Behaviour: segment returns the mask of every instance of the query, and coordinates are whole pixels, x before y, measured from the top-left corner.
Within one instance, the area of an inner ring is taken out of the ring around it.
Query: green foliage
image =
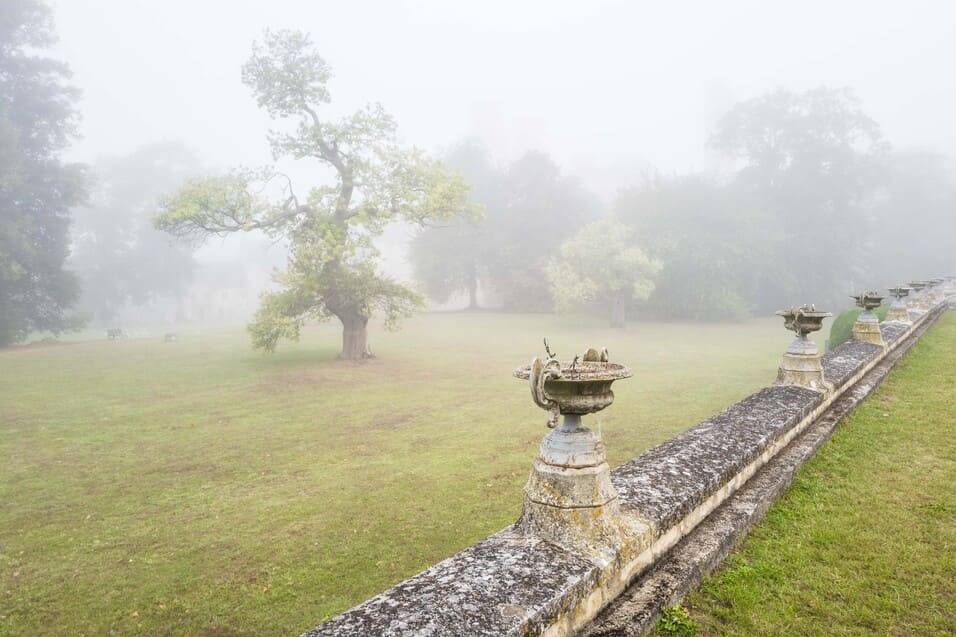
[[[290,31],[266,32],[263,43],[254,45],[252,58],[243,66],[243,82],[251,89],[258,102],[274,119],[295,120],[295,131],[273,130],[268,136],[275,158],[313,159],[335,173],[333,184],[314,188],[301,200],[288,177],[272,169],[237,169],[224,176],[194,180],[164,200],[155,225],[177,235],[201,237],[255,230],[286,239],[291,247],[288,268],[275,278],[283,290],[266,296],[250,330],[254,345],[271,352],[280,337],[295,338],[303,320],[337,317],[344,325],[343,359],[369,357],[364,327],[376,311],[383,313],[388,326],[424,307],[420,294],[377,271],[379,254],[374,241],[391,221],[402,221],[420,224],[446,220],[470,208],[466,202],[468,187],[460,175],[448,173],[441,164],[415,148],[398,147],[395,122],[377,103],[336,121],[320,118],[319,107],[330,100],[326,85],[331,73],[305,33]],[[262,193],[278,186],[285,192],[281,201],[272,201]]]
[[[850,340],[852,333],[852,328],[857,319],[862,312],[862,308],[851,308],[839,314],[834,320],[831,326],[829,341],[829,347],[832,349]],[[889,309],[888,305],[884,304],[875,309],[874,313],[880,321],[885,320],[887,314]]]
[[[661,268],[661,264],[647,256],[636,244],[633,229],[608,218],[586,225],[573,237],[560,246],[559,254],[547,263],[546,272],[557,309],[565,312],[596,304],[609,309],[612,326],[623,326],[625,307],[633,301],[646,299],[654,289],[653,277]]]
[[[489,242],[487,226],[484,219],[466,212],[445,223],[426,227],[412,239],[408,254],[415,279],[421,283],[428,297],[440,303],[447,302],[454,294],[464,291],[469,294],[469,309],[478,309],[478,282],[487,275],[487,264],[493,253],[493,247]],[[445,166],[462,174],[471,186],[469,199],[473,208],[499,210],[503,199],[501,176],[492,164],[484,149],[474,143],[461,143],[444,157]]]
[[[767,247],[767,227],[757,204],[741,189],[732,185],[720,186],[699,177],[669,178],[656,177],[620,193],[615,208],[616,217],[635,227],[640,245],[664,265],[657,279],[658,284],[646,305],[651,312],[665,319],[716,320],[744,320],[764,285],[772,285],[773,272],[767,269],[774,259]]]
[[[588,223],[597,219],[601,208],[600,202],[575,179],[564,174],[550,157],[540,152],[528,152],[509,167],[503,179],[505,196],[503,208],[488,209],[486,227],[491,250],[487,265],[489,282],[501,300],[504,308],[511,311],[545,311],[554,308],[545,268],[555,250]]]
[[[101,159],[92,167],[94,182],[89,205],[75,209],[72,231],[73,248],[69,263],[80,277],[82,285],[80,308],[104,325],[124,306],[141,304],[158,296],[179,296],[192,275],[194,267],[191,245],[178,242],[154,228],[150,218],[156,213],[159,196],[199,170],[199,162],[193,151],[178,142],[163,142],[144,147],[127,156]]]
[[[456,218],[446,224],[430,227],[419,233],[413,238],[409,247],[409,254],[415,279],[421,283],[428,297],[439,303],[445,303],[455,294],[464,291],[469,293],[469,309],[478,309],[477,292],[484,264],[479,252],[483,247],[478,239],[481,232],[478,222],[470,219]]]
[[[678,637],[693,637],[698,634],[699,628],[698,624],[692,620],[690,615],[686,609],[679,605],[663,608],[659,621],[656,626],[656,633],[661,636]]]
[[[546,311],[554,308],[545,269],[554,249],[597,216],[600,205],[576,180],[564,175],[551,158],[541,152],[528,152],[502,172],[494,167],[481,147],[468,143],[454,149],[446,161],[464,174],[473,186],[473,202],[485,210],[484,218],[462,218],[442,227],[428,228],[413,240],[410,255],[417,279],[422,282],[431,297],[440,302],[457,292],[468,291],[472,301],[479,282],[496,297],[503,309],[510,311]]]
[[[326,85],[332,74],[329,66],[313,48],[310,37],[305,32],[291,30],[265,31],[262,43],[254,42],[252,55],[242,68],[242,82],[251,88],[260,108],[264,108],[274,118],[293,117],[318,105],[330,103],[331,98]]]
[[[886,146],[877,124],[863,112],[860,101],[847,89],[816,88],[799,94],[781,89],[739,103],[720,120],[711,141],[712,147],[743,163],[735,178],[738,185],[754,194],[765,214],[766,240],[773,258],[760,263],[760,267],[769,268],[777,275],[775,287],[761,292],[761,312],[792,305],[795,299],[813,300],[818,306],[838,303],[849,280],[861,278],[872,250],[867,247],[867,206],[880,182]]]
[[[68,311],[80,295],[76,277],[63,268],[69,252],[69,209],[84,199],[85,176],[83,166],[63,163],[59,158],[75,135],[76,114],[73,105],[78,92],[65,84],[71,73],[66,65],[37,54],[37,50],[51,46],[55,40],[49,8],[36,0],[0,0],[0,108],[0,346],[23,340],[32,330],[57,332],[77,328],[82,320]]]

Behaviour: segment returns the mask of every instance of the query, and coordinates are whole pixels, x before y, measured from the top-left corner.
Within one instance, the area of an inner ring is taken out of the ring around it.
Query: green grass
[[[527,386],[510,377],[513,368],[542,353],[541,336],[547,335],[556,353],[569,357],[590,345],[609,347],[612,359],[631,365],[636,377],[616,384],[617,403],[590,422],[605,434],[611,464],[618,464],[772,381],[789,337],[777,319],[725,325],[635,324],[620,332],[585,319],[483,314],[432,314],[410,321],[400,333],[373,332],[372,346],[380,358],[361,364],[335,362],[340,336],[334,324],[305,330],[302,343],[283,345],[273,357],[252,352],[242,329],[179,330],[180,341],[163,345],[160,331],[150,338],[28,346],[0,352],[0,635],[295,635],[513,522],[520,512],[522,489],[548,417],[531,403]]]
[[[686,600],[701,635],[953,635],[956,631],[956,368],[956,316],[947,316],[929,332],[879,390],[843,423],[832,438],[800,472],[794,484],[726,564],[724,568]]]

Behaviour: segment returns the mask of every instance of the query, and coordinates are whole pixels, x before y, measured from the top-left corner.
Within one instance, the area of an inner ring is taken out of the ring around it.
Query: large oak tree
[[[423,224],[447,218],[468,208],[466,182],[416,148],[402,149],[396,141],[396,122],[376,103],[336,121],[322,115],[322,105],[331,102],[327,84],[332,72],[304,32],[284,31],[268,32],[241,70],[243,82],[251,89],[257,101],[273,119],[294,121],[295,130],[271,130],[269,137],[275,159],[313,160],[335,175],[331,182],[300,196],[289,179],[271,169],[255,170],[237,169],[224,176],[191,181],[164,201],[156,226],[179,235],[210,236],[257,229],[287,241],[291,250],[286,270],[275,277],[282,289],[265,294],[250,329],[255,346],[271,352],[280,337],[296,339],[304,320],[337,318],[343,325],[342,359],[354,360],[369,357],[367,325],[372,314],[380,310],[388,326],[425,306],[421,294],[379,271],[379,255],[374,240],[392,220]],[[282,184],[283,196],[275,202],[264,196],[269,184]]]

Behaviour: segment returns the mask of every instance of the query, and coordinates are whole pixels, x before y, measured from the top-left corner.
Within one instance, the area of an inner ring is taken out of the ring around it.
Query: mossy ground
[[[831,439],[800,472],[794,484],[720,570],[685,601],[700,635],[956,635],[956,314],[950,312],[921,340],[878,390],[839,427]]]
[[[790,338],[777,318],[725,325],[633,324],[622,332],[587,319],[479,314],[432,314],[411,321],[397,334],[373,329],[372,346],[379,358],[360,365],[335,361],[341,336],[334,324],[307,329],[300,344],[283,344],[273,357],[253,352],[242,329],[180,330],[177,343],[162,344],[162,329],[147,337],[108,342],[96,332],[97,341],[35,345],[0,352],[0,635],[295,635],[515,521],[520,511],[523,488],[548,415],[532,404],[527,386],[511,377],[512,369],[543,353],[542,335],[567,359],[589,346],[609,347],[612,360],[631,365],[636,377],[615,384],[616,404],[589,422],[604,433],[612,466],[620,463],[774,380],[779,359]]]

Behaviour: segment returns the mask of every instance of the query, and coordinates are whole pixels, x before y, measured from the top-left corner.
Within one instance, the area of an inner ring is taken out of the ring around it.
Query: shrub
[[[657,624],[657,634],[675,637],[693,637],[698,634],[699,626],[691,618],[687,610],[679,605],[664,608]]]

